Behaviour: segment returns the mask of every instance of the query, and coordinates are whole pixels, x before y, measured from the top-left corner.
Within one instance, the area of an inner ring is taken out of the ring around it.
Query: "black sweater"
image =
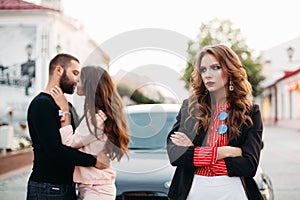
[[[31,136],[34,153],[33,169],[29,180],[59,184],[73,183],[73,176],[74,166],[94,166],[96,163],[96,158],[91,155],[83,153],[77,150],[62,144],[59,130],[60,126],[60,118],[58,115],[59,108],[51,96],[46,93],[40,93],[33,99],[28,108],[27,119],[30,136]],[[72,127],[75,128],[74,118],[77,117],[70,103]]]

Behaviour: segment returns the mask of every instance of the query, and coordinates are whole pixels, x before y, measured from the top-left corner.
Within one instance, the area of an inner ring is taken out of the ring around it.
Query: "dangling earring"
[[[207,95],[208,94],[208,90],[206,88],[204,91],[204,95]]]
[[[233,83],[230,79],[229,84],[229,91],[234,91],[234,88]]]

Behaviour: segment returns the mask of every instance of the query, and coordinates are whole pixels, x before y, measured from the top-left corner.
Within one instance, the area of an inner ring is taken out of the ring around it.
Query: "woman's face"
[[[77,95],[82,96],[84,96],[83,89],[82,81],[81,78],[80,78],[77,84]]]
[[[218,61],[213,55],[209,54],[205,54],[201,61],[199,69],[201,76],[206,88],[208,91],[214,93],[214,92],[223,91],[226,95],[226,90],[228,82],[228,76],[223,73],[223,71]]]

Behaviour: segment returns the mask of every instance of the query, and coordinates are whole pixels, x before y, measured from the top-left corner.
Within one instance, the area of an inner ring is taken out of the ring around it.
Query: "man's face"
[[[64,70],[62,75],[60,78],[60,86],[63,92],[69,94],[73,94],[74,92],[74,90],[79,79],[80,69],[80,64],[74,60],[73,61],[72,59],[71,64],[66,70]]]

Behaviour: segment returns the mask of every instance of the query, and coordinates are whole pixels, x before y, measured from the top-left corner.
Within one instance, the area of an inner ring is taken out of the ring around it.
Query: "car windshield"
[[[157,113],[152,112],[148,113],[131,113],[126,115],[128,121],[129,127],[130,136],[131,140],[129,145],[129,149],[157,149],[166,148],[166,139],[168,134],[175,122],[177,113],[175,112],[161,112]]]

